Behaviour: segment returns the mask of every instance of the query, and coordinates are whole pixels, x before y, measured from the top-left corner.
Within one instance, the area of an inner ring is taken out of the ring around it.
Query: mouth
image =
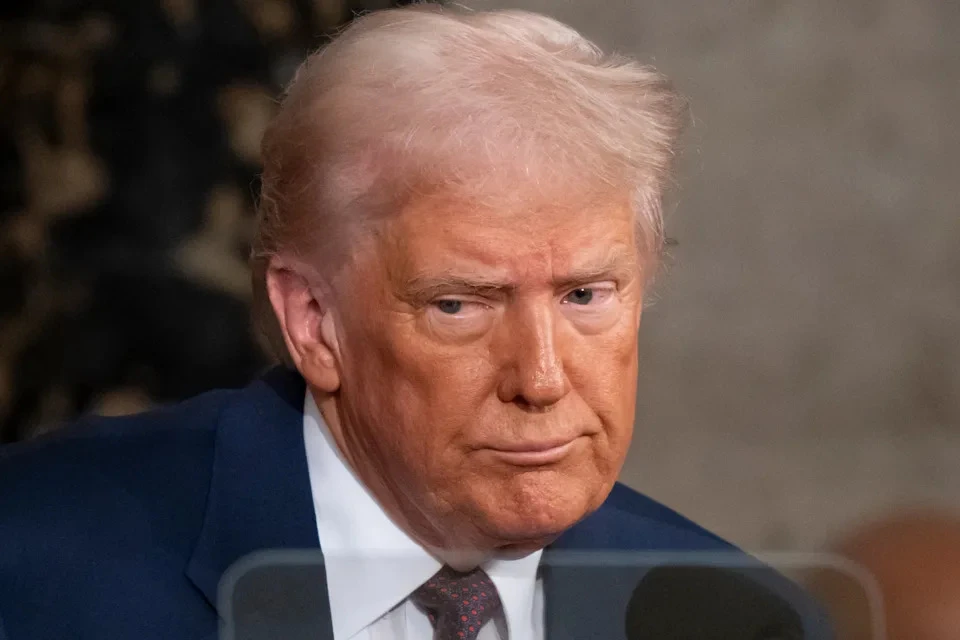
[[[578,445],[582,441],[586,441],[588,437],[584,435],[568,439],[559,439],[527,442],[498,444],[487,449],[502,461],[517,466],[542,466],[557,463],[570,454]]]

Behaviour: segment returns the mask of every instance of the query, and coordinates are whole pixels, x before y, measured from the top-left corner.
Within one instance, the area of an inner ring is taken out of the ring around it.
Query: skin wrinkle
[[[633,425],[637,336],[643,285],[633,217],[627,194],[599,203],[557,191],[546,201],[539,195],[508,200],[513,205],[494,208],[459,196],[434,194],[411,201],[352,252],[355,257],[339,277],[337,294],[289,316],[283,323],[288,336],[310,336],[290,325],[321,322],[310,317],[332,312],[336,325],[335,375],[325,367],[323,340],[291,347],[292,352],[306,354],[297,361],[344,456],[393,519],[429,549],[525,552],[540,547],[600,505],[613,485],[629,445]],[[464,299],[477,306],[450,318],[429,300],[408,290],[410,283],[442,280],[451,274],[506,284],[510,293],[487,296],[477,289],[443,294],[444,299]],[[540,467],[517,466],[489,448],[552,438],[575,439],[566,458]],[[598,304],[579,305],[568,300],[566,285],[617,288]],[[604,282],[581,282],[586,273],[604,278]],[[516,206],[540,197],[537,206]]]

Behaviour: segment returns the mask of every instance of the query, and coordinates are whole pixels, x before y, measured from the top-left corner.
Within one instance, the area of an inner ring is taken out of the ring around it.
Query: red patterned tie
[[[458,572],[448,566],[444,566],[441,570],[415,591],[411,596],[415,603],[426,611],[435,630],[434,640],[475,640],[482,626],[493,617],[502,605],[495,586],[486,573],[480,567],[465,573]]]

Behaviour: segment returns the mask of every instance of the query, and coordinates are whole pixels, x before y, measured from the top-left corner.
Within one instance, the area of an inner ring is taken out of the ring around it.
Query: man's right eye
[[[424,317],[428,327],[441,339],[449,339],[457,341],[473,339],[482,335],[491,327],[496,315],[494,307],[481,301],[466,299],[447,298],[432,300],[427,307]]]

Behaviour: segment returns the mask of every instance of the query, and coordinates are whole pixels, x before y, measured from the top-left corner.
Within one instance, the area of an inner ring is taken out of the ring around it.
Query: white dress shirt
[[[442,567],[442,563],[412,539],[389,518],[374,498],[361,483],[340,453],[309,390],[304,401],[304,436],[309,474],[320,542],[324,558],[335,640],[429,640],[434,635],[428,617],[409,599],[409,595]],[[542,551],[537,552],[520,559],[490,561],[481,565],[496,586],[503,606],[499,615],[481,629],[478,640],[543,640],[543,591],[537,572]]]

